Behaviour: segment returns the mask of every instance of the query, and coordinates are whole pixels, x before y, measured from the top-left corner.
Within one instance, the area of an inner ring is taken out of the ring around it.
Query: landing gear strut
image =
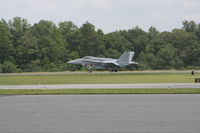
[[[87,68],[88,68],[88,72],[91,73],[93,72],[93,66],[88,65]]]
[[[114,72],[118,72],[118,69],[114,69]]]
[[[118,69],[116,68],[112,68],[108,70],[111,72],[118,72]]]
[[[88,70],[90,74],[91,73],[94,71],[91,69]]]

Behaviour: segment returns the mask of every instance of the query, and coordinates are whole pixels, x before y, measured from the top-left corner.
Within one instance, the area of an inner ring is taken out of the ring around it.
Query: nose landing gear
[[[88,71],[90,73],[94,72],[93,71],[93,66],[89,65],[87,65]]]

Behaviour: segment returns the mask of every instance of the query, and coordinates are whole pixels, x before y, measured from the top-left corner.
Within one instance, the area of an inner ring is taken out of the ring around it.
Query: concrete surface
[[[85,71],[81,72],[34,72],[18,73],[0,73],[0,75],[6,75],[4,76],[8,75],[6,76],[11,75],[73,75],[88,74],[143,74],[147,73],[148,74],[163,73],[184,73],[191,74],[191,71],[187,70],[189,71],[168,71],[162,70],[164,71],[120,71],[116,72],[102,71],[104,72],[99,71],[95,71],[91,73]],[[195,74],[199,74],[200,72],[200,70],[196,70],[195,72],[194,70]]]
[[[0,89],[91,89],[108,88],[200,88],[200,83],[161,83],[155,84],[151,83],[153,84],[67,84],[49,85],[0,85]]]
[[[57,96],[0,96],[0,132],[3,133],[200,133],[200,95],[77,95],[73,96],[69,95]]]

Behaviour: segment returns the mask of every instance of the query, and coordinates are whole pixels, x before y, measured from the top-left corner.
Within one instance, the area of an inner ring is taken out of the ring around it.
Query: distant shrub
[[[9,61],[5,61],[3,64],[2,68],[2,72],[5,73],[11,73],[16,72],[16,65],[13,63]]]
[[[33,64],[29,64],[27,65],[26,65],[23,71],[26,72],[40,72],[45,70],[43,69],[42,68],[40,65]]]
[[[0,73],[2,73],[3,69],[3,65],[1,63],[0,65]]]

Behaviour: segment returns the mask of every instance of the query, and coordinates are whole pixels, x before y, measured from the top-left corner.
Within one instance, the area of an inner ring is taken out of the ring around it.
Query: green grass
[[[196,88],[186,88],[184,89],[54,89],[50,90],[46,89],[28,89],[12,90],[0,89],[0,95],[61,95],[74,94],[72,95],[81,94],[200,94],[200,89]]]
[[[200,75],[198,74],[197,74],[193,76],[190,74],[82,74],[78,75],[42,75],[26,76],[28,75],[16,76],[12,75],[6,76],[0,75],[0,85],[21,85],[40,84],[112,84],[131,83],[194,83],[194,79]]]

